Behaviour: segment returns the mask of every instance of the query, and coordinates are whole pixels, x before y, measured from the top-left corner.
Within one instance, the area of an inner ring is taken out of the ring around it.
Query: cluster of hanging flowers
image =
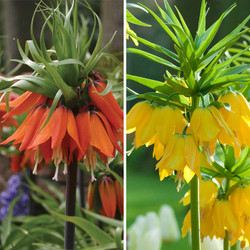
[[[116,179],[114,180],[110,177],[106,175],[104,175],[99,179],[95,182],[91,182],[89,183],[88,192],[88,202],[89,208],[90,210],[94,210],[105,216],[112,218],[119,217],[123,216],[123,187],[120,182]]]
[[[249,244],[250,240],[250,214],[249,210],[250,198],[250,185],[242,185],[235,188],[226,199],[219,194],[219,189],[216,183],[211,180],[201,181],[200,186],[200,212],[201,234],[202,239],[209,236],[212,241],[213,237],[220,238],[225,238],[226,230],[229,234],[229,238],[232,246],[240,239],[241,241],[242,247]],[[182,231],[182,237],[185,237],[188,231],[191,227],[191,212],[189,211],[184,220]],[[182,200],[184,206],[190,204],[190,192],[187,192]]]
[[[159,161],[155,168],[159,169],[160,181],[177,170],[177,178],[180,179],[184,178],[188,183],[193,178],[194,174],[201,178],[200,171],[200,165],[204,164],[207,165],[206,158],[201,154],[199,146],[203,147],[204,154],[208,156],[208,159],[215,154],[216,141],[218,140],[223,145],[233,146],[236,159],[238,159],[241,153],[241,147],[245,145],[249,145],[250,140],[248,135],[250,134],[250,111],[249,104],[241,93],[237,92],[229,92],[221,96],[217,99],[222,103],[218,108],[212,102],[210,105],[196,108],[193,112],[189,123],[186,114],[176,107],[168,105],[164,106],[160,106],[148,101],[139,102],[132,107],[127,116],[127,134],[135,132],[135,138],[134,143],[135,147],[154,145],[153,156]],[[226,104],[230,104],[230,110],[226,109]]]
[[[74,156],[79,161],[84,161],[88,170],[91,170],[92,180],[95,179],[93,172],[96,166],[97,160],[97,154],[101,160],[108,164],[108,157],[115,157],[117,149],[122,154],[122,148],[118,143],[119,140],[122,144],[123,124],[123,113],[111,92],[104,95],[100,94],[106,89],[106,84],[99,73],[95,72],[89,76],[89,82],[77,88],[78,98],[83,105],[79,105],[73,110],[66,106],[62,97],[52,114],[50,113],[53,100],[43,95],[28,91],[9,103],[10,110],[1,118],[9,119],[15,116],[28,112],[26,117],[22,123],[14,133],[0,144],[1,145],[6,144],[13,141],[13,145],[18,145],[19,150],[27,153],[34,154],[35,163],[33,173],[37,175],[37,170],[38,166],[44,159],[47,164],[51,161],[55,163],[56,171],[53,179],[58,181],[58,174],[60,163],[64,163],[64,174],[67,174],[67,168],[72,161]],[[3,102],[2,106],[6,105]]]

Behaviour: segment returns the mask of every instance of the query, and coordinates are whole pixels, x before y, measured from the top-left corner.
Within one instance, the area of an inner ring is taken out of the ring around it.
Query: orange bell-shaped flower
[[[99,184],[99,192],[103,208],[104,211],[106,216],[112,218],[114,218],[116,213],[117,202],[115,186],[113,181],[110,177],[104,176],[100,179]]]
[[[95,190],[96,182],[93,182],[91,181],[88,186],[88,197],[87,195],[88,199],[88,202],[89,210],[93,210],[94,206],[94,194]]]

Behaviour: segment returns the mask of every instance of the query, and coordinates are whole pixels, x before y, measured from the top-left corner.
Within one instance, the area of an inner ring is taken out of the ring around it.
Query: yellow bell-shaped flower
[[[201,229],[200,227],[202,237],[210,236],[211,240],[213,238],[213,234],[212,227],[213,226],[210,215],[211,215],[212,208],[217,197],[218,193],[218,187],[214,182],[210,180],[206,181],[201,179],[199,187],[200,207],[200,221]],[[182,233],[182,237],[186,237],[185,236],[190,229],[191,227],[191,217],[190,211],[189,211],[184,220],[183,224]],[[180,202],[184,202],[183,203],[184,206],[189,204],[190,202],[190,190],[189,190]]]
[[[224,107],[220,109],[220,111],[223,117],[231,129],[235,132],[237,136],[237,140],[238,140],[240,144],[244,144],[248,147],[250,147],[250,105],[242,94],[238,92],[228,92],[220,97],[219,99],[221,102],[230,104],[231,111],[229,111],[225,108]]]
[[[151,139],[145,132],[145,127],[149,127],[152,128],[151,123],[152,125],[152,121],[150,123],[152,113],[153,113],[154,109],[154,108],[149,102],[145,101],[143,102],[139,102],[133,106],[127,115],[127,123],[126,125],[127,129],[127,133],[129,134],[133,132],[136,132],[135,137],[135,144],[136,148],[137,148],[148,142],[146,140],[145,142],[145,138],[149,138],[149,140]],[[143,142],[142,143],[141,138],[142,136],[144,140]],[[150,132],[150,128],[146,130]],[[155,130],[152,135],[152,137],[155,133]],[[154,130],[154,125],[153,128]]]
[[[213,230],[216,237],[224,238],[226,229],[229,233],[230,239],[232,239],[234,235],[238,235],[239,233],[240,228],[240,224],[238,219],[233,210],[232,203],[228,200],[216,200],[213,207],[211,214],[211,218],[213,223]]]
[[[187,124],[187,122],[182,113],[178,108],[169,106],[165,106],[161,108],[159,108],[158,117],[159,121],[156,123],[156,131],[157,131],[160,142],[164,145],[166,145],[171,135],[175,133],[182,133],[184,129]]]
[[[160,180],[162,180],[166,177],[170,175],[175,169],[177,172],[177,176],[183,176],[188,183],[193,177],[196,173],[200,178],[200,157],[199,150],[192,135],[188,134],[188,135],[173,134],[169,139],[168,143],[165,150],[164,154],[161,160],[157,163],[156,167],[159,171]]]
[[[234,147],[238,149],[239,146],[235,137],[231,129],[230,129],[217,108],[212,106],[205,108],[199,108],[195,109],[191,118],[189,131],[193,134],[195,138],[199,143],[200,145],[207,146],[212,149],[212,154],[214,154],[215,148],[215,144],[217,139],[223,144],[227,144]]]

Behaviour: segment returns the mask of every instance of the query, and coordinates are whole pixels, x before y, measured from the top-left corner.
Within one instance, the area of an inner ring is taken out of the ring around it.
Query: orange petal
[[[81,146],[82,150],[82,152],[78,157],[78,162],[84,156],[89,146],[90,140],[90,113],[88,112],[82,112],[77,115],[76,119],[77,131],[78,129],[79,142]]]
[[[75,142],[79,150],[82,152],[82,150],[79,139],[77,128],[75,117],[72,111],[70,110],[67,111],[68,116],[67,129],[67,131],[70,136]]]
[[[88,89],[89,98],[90,97],[93,103],[96,107],[102,111],[109,121],[115,128],[116,129],[122,128],[123,126],[123,121],[121,117],[115,112],[113,108],[108,101],[103,98],[97,91],[96,87],[92,83]]]
[[[115,136],[109,123],[105,116],[100,112],[97,112],[97,113],[101,119],[104,125],[108,135],[115,148],[122,154],[123,154],[123,152],[119,145],[118,144],[116,140]]]
[[[17,144],[22,142],[24,136],[27,129],[28,125],[30,122],[32,118],[32,116],[35,110],[33,108],[27,115],[25,119],[20,126],[11,136],[1,143],[0,144],[1,145],[9,143],[11,141],[16,140],[14,144]]]
[[[65,135],[67,127],[67,119],[68,121],[67,115],[67,111],[65,107],[63,106],[61,106],[57,108],[54,113],[54,117],[52,127],[52,146],[51,144],[52,149],[53,149],[61,143]]]
[[[114,147],[108,136],[106,131],[99,117],[96,113],[92,113],[90,116],[90,144],[95,147],[99,149],[101,152],[107,156],[112,157],[114,157]]]
[[[40,145],[39,146],[42,152],[44,159],[47,164],[49,163],[52,157],[51,141],[51,137],[49,140],[44,143]]]
[[[38,106],[40,107],[36,108],[34,114],[32,115],[32,119],[30,119],[30,123],[27,126],[27,128],[21,144],[19,150],[21,151],[25,149],[26,149],[36,136],[37,133],[41,125],[42,120],[41,119],[46,111],[46,108],[43,106]]]
[[[46,100],[46,97],[39,94],[33,93],[32,92],[25,97],[20,103],[6,114],[3,118],[7,118],[12,116],[17,115],[24,113],[28,110],[33,106],[39,103],[40,103],[41,100]]]
[[[118,104],[111,91],[104,96],[102,97],[106,98],[117,114],[123,119],[123,112]],[[96,88],[99,93],[103,92],[104,91],[106,87],[106,83],[102,81],[97,81],[95,82],[96,84]]]
[[[54,114],[53,113],[50,119],[46,125],[36,136],[29,146],[28,149],[31,149],[36,147],[40,144],[42,144],[48,140],[51,136],[52,125],[53,123]],[[47,109],[42,119],[41,125],[39,129],[40,131],[40,129],[43,125],[47,119],[48,115],[49,115],[50,109]]]
[[[103,207],[105,214],[109,217],[114,218],[115,216],[117,204],[115,186],[114,188],[114,184],[111,178],[109,177],[103,176],[99,183],[99,192]]]

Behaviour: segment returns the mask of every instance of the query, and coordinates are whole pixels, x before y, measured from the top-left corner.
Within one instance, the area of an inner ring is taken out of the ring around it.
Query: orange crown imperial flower
[[[98,91],[93,94],[90,90],[92,101],[89,105],[86,98],[82,107],[75,106],[74,112],[65,105],[63,99],[60,100],[56,107],[52,109],[52,104],[53,100],[42,95],[31,92],[26,92],[15,100],[8,102],[11,109],[3,118],[8,118],[14,115],[18,115],[28,111],[27,115],[23,122],[14,134],[0,144],[6,144],[12,141],[14,145],[20,144],[19,151],[25,150],[28,152],[35,152],[35,166],[33,172],[36,175],[38,166],[44,158],[46,163],[53,161],[56,167],[56,172],[53,179],[57,180],[58,172],[60,163],[64,162],[64,174],[67,174],[67,167],[72,161],[74,155],[78,161],[84,160],[88,170],[91,165],[92,180],[94,180],[93,171],[97,161],[96,152],[104,162],[108,163],[108,157],[115,157],[117,149],[121,153],[123,152],[118,142],[122,142],[123,138],[119,135],[122,133],[122,112],[111,91],[105,95],[101,96]],[[91,82],[90,86],[102,92],[106,87],[106,85],[98,74],[97,84]],[[81,94],[84,90],[79,88],[79,99],[82,98]],[[101,104],[98,102],[101,98]],[[94,104],[96,99],[96,107]]]

